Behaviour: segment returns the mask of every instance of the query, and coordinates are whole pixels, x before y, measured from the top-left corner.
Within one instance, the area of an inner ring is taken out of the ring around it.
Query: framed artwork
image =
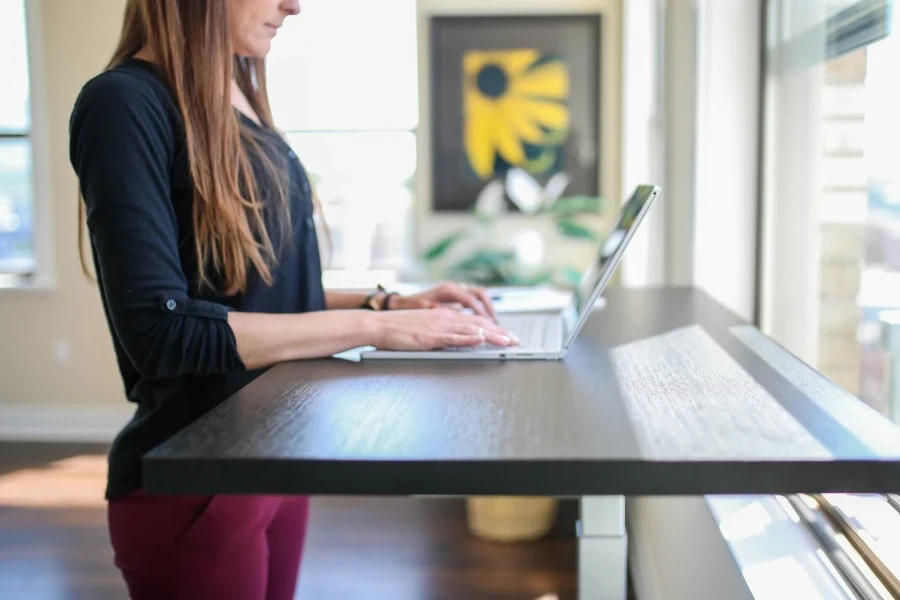
[[[437,213],[470,211],[480,191],[493,180],[502,179],[511,167],[520,167],[543,186],[556,173],[565,172],[569,180],[567,194],[598,195],[600,155],[600,83],[601,14],[538,15],[434,16],[431,21],[432,210]],[[507,207],[516,210],[508,198]]]

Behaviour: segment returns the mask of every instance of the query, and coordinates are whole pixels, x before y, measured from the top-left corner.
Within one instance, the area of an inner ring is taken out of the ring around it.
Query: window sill
[[[0,274],[0,298],[12,295],[36,293],[43,294],[56,291],[57,287],[57,282],[55,277],[35,275],[31,276],[27,275]]]

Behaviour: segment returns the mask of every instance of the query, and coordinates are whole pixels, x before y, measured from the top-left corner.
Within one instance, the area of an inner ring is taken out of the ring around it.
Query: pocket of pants
[[[202,541],[204,537],[208,537],[210,532],[215,532],[214,521],[214,516],[217,505],[221,499],[219,495],[213,495],[204,499],[196,508],[196,512],[192,518],[187,522],[177,540],[179,544],[192,542],[194,540]],[[210,542],[215,545],[215,540]]]

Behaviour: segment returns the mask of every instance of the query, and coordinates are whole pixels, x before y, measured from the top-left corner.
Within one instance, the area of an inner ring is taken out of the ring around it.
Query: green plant
[[[537,264],[524,264],[517,249],[498,245],[495,227],[505,214],[506,196],[524,213],[536,219],[552,220],[554,233],[561,238],[579,243],[597,244],[600,236],[580,217],[602,214],[605,207],[601,197],[580,195],[562,196],[569,179],[563,174],[556,174],[543,188],[524,171],[513,169],[507,174],[506,181],[496,180],[489,183],[479,195],[471,211],[474,218],[472,226],[454,231],[435,241],[422,253],[422,260],[436,277],[490,286],[512,285],[517,286],[551,284],[569,288],[577,286],[582,270],[572,265],[552,265],[542,260]],[[546,233],[540,241],[543,246],[547,245]]]

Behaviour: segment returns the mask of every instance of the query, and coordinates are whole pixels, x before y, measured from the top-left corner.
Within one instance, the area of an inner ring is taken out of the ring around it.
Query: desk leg
[[[581,497],[580,502],[580,518],[577,529],[578,539],[578,600],[625,600],[627,593],[627,535],[625,527],[625,496],[597,496],[595,497]]]

